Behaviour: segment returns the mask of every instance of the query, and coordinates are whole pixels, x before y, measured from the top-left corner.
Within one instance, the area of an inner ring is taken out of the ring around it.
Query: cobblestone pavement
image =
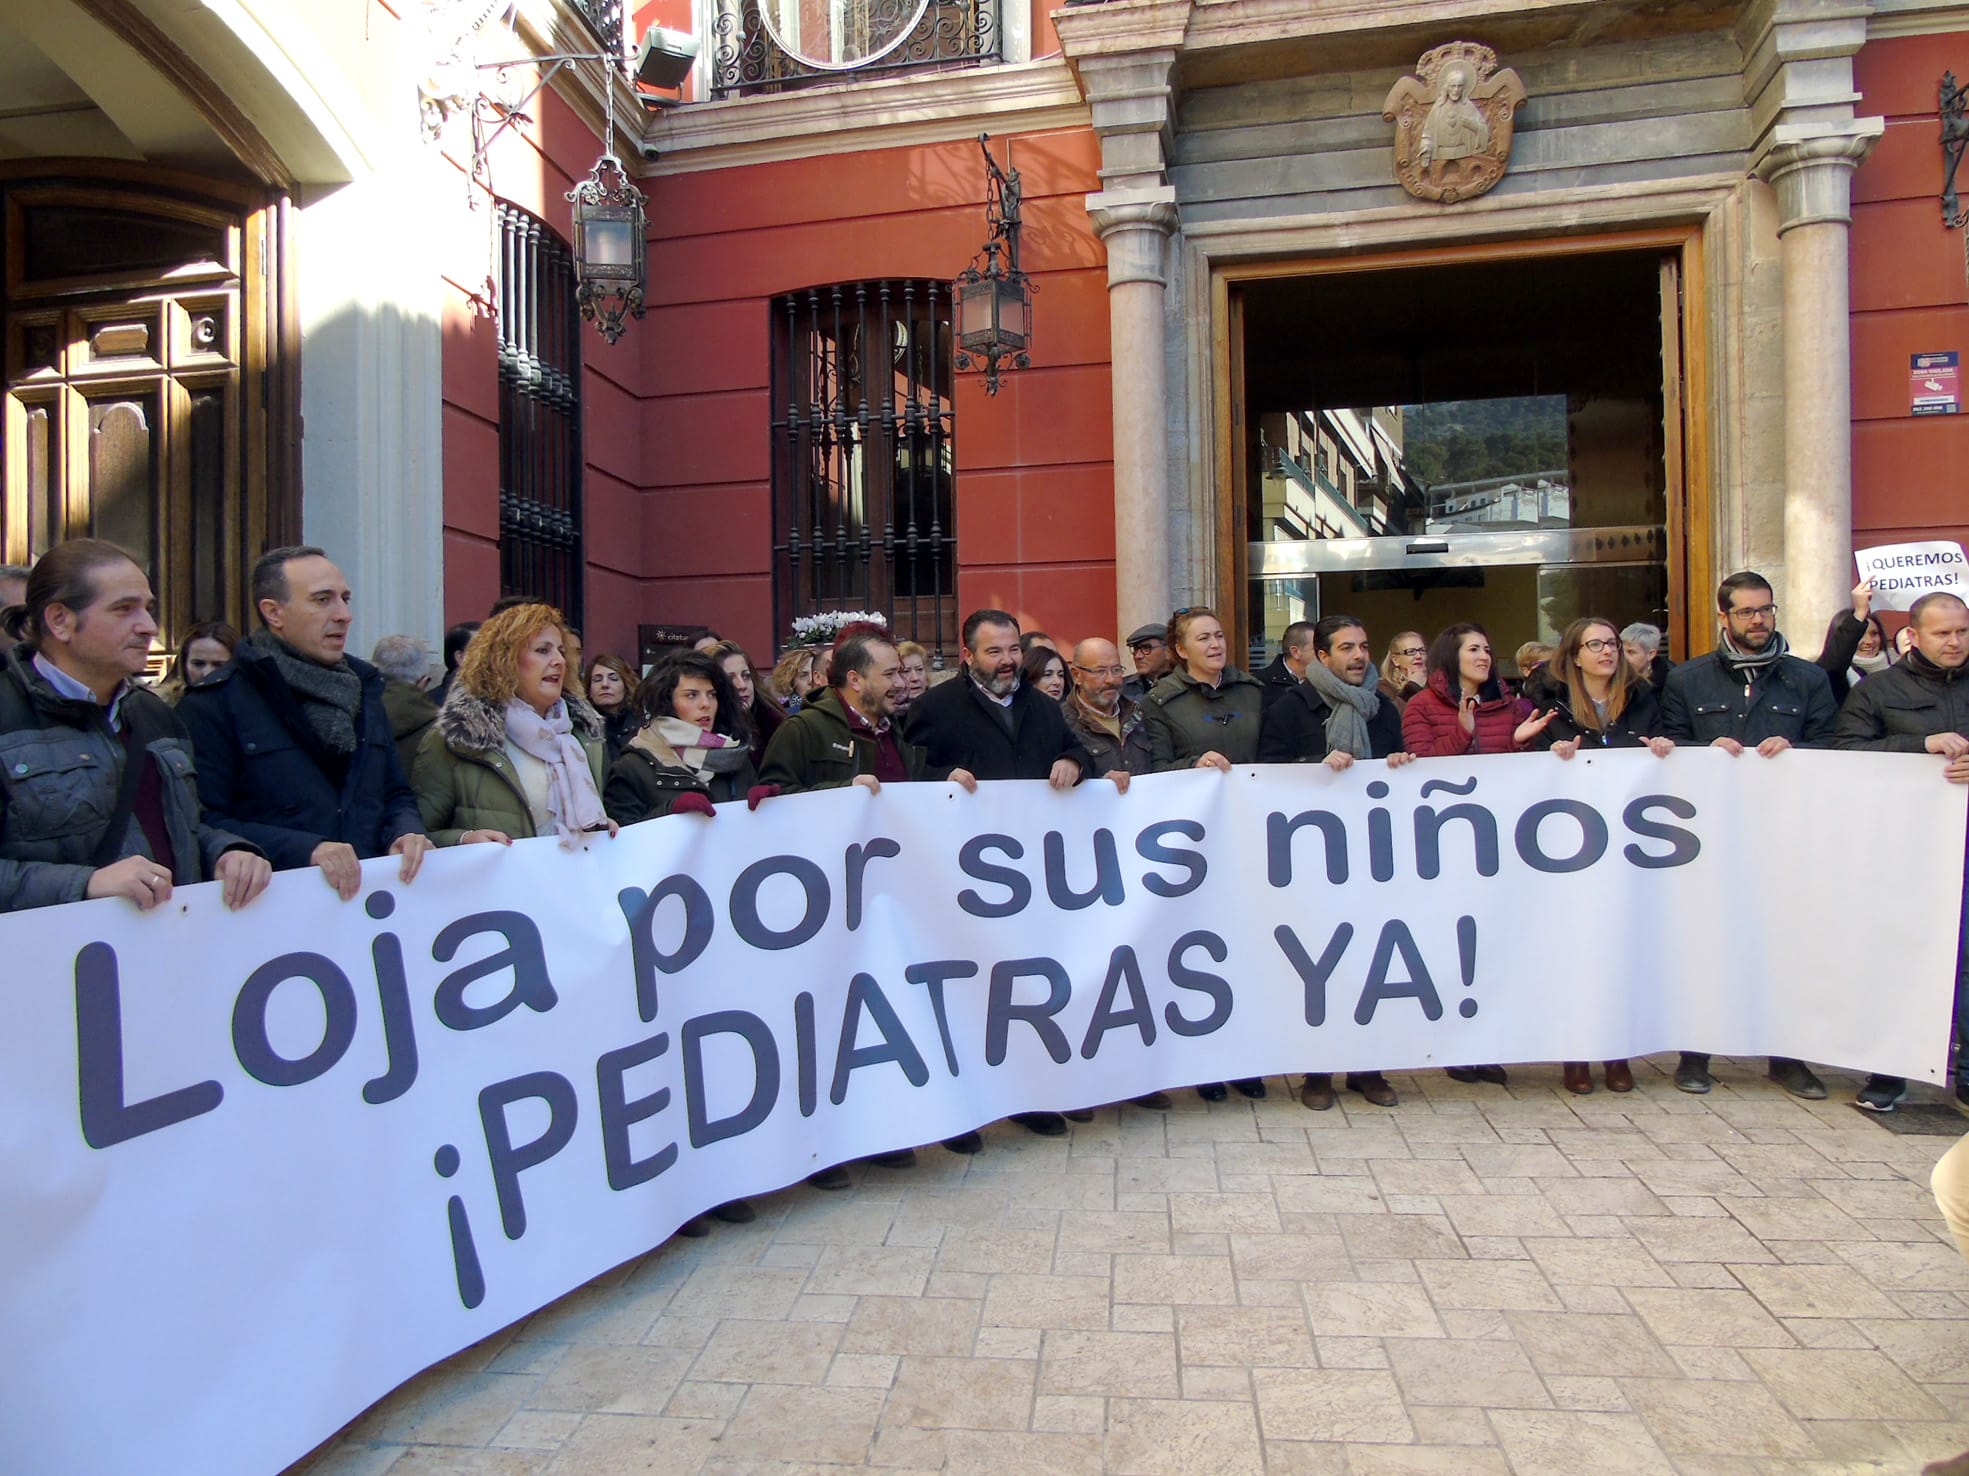
[[[665,1245],[418,1377],[297,1468],[311,1476],[733,1475],[862,1469],[902,1472],[1317,1473],[1321,1476],[1601,1476],[1904,1473],[1969,1446],[1969,1279],[1925,1184],[1949,1138],[1894,1135],[1848,1106],[1856,1079],[1829,1072],[1830,1101],[1794,1102],[1748,1061],[1717,1061],[1718,1089],[1705,1099],[1674,1091],[1665,1057],[1636,1065],[1637,1092],[1567,1097],[1554,1067],[1513,1068],[1510,1088],[1456,1085],[1438,1072],[1392,1074],[1404,1102],[1388,1112],[1349,1096],[1324,1115],[1302,1109],[1291,1082],[1272,1077],[1269,1100],[1206,1105],[1185,1090],[1167,1114],[1121,1106],[1053,1141],[1001,1123],[971,1160],[931,1146],[913,1171],[855,1168],[856,1186],[833,1194],[801,1186],[758,1200],[759,1222]]]

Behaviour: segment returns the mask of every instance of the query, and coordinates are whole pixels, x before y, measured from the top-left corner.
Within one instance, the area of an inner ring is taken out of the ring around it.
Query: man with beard
[[[1138,704],[1123,694],[1125,672],[1114,644],[1098,637],[1085,639],[1074,648],[1071,670],[1074,686],[1062,706],[1069,729],[1091,756],[1091,776],[1108,778],[1125,794],[1131,774],[1150,772],[1151,756]],[[1169,1110],[1173,1104],[1165,1092],[1155,1091],[1133,1098],[1135,1105],[1158,1111]]]
[[[1411,763],[1413,756],[1403,750],[1401,711],[1381,694],[1367,633],[1359,619],[1336,613],[1311,626],[1308,641],[1312,656],[1300,681],[1266,709],[1261,723],[1258,759],[1262,763],[1323,763],[1337,774],[1363,759],[1385,759],[1391,768]],[[1380,1071],[1349,1073],[1347,1087],[1376,1106],[1397,1106],[1398,1096]],[[1330,1110],[1335,1101],[1330,1073],[1306,1073],[1299,1096],[1303,1106],[1316,1111]]]
[[[1839,715],[1833,746],[1847,750],[1934,754],[1943,760],[1943,778],[1952,783],[1969,785],[1969,605],[1951,592],[1924,595],[1911,606],[1909,628],[1914,632],[1912,648],[1901,661],[1855,685]],[[1960,916],[1954,1026],[1957,1047],[1954,1090],[1958,1101],[1969,1104],[1969,869],[1965,868],[1964,907]],[[1857,1098],[1857,1105],[1875,1112],[1891,1112],[1908,1094],[1904,1079],[1877,1074],[1870,1076]]]
[[[1091,758],[1069,730],[1060,703],[1020,683],[1020,629],[1015,616],[1000,610],[984,609],[973,612],[963,624],[963,674],[932,688],[909,706],[904,737],[925,751],[928,773],[974,791],[978,780],[1045,779],[1057,790],[1070,789],[1094,770]],[[1062,1115],[1052,1112],[1015,1113],[1012,1118],[1041,1136],[1061,1136],[1068,1130]],[[946,1143],[957,1151],[975,1151],[974,1133]]]
[[[430,846],[415,797],[401,765],[383,696],[384,680],[375,667],[345,654],[353,599],[341,572],[318,547],[272,549],[255,563],[249,585],[262,628],[239,645],[233,660],[202,685],[189,689],[177,710],[193,738],[199,787],[208,820],[260,846],[277,870],[314,866],[346,902],[361,889],[361,861],[387,853],[401,858],[400,880],[411,882]]]
[[[1719,644],[1715,650],[1670,669],[1663,684],[1658,735],[1683,746],[1708,745],[1740,758],[1747,748],[1768,760],[1793,747],[1831,747],[1837,711],[1824,670],[1790,654],[1778,625],[1772,585],[1756,571],[1740,571],[1727,577],[1718,588]],[[1767,1070],[1770,1078],[1799,1099],[1818,1100],[1827,1096],[1823,1082],[1802,1061],[1772,1056]],[[1704,1094],[1713,1086],[1707,1053],[1683,1052],[1673,1078],[1676,1086],[1687,1093]]]

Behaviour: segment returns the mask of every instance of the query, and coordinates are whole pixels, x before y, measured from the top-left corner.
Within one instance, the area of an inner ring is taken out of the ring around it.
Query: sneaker
[[[1331,1084],[1331,1075],[1327,1073],[1307,1073],[1298,1096],[1303,1106],[1313,1111],[1328,1111],[1335,1105],[1335,1096]]]
[[[1395,1107],[1399,1101],[1398,1095],[1381,1072],[1350,1073],[1347,1082],[1348,1089],[1361,1094],[1368,1103],[1385,1108]]]
[[[1793,1096],[1806,1100],[1824,1100],[1828,1094],[1825,1085],[1805,1063],[1794,1058],[1770,1058],[1768,1074],[1771,1079]]]
[[[1890,1113],[1906,1099],[1909,1093],[1905,1079],[1877,1074],[1868,1077],[1866,1082],[1855,1098],[1855,1105],[1865,1110],[1878,1113]]]
[[[1674,1085],[1683,1092],[1700,1095],[1708,1093],[1714,1085],[1709,1069],[1709,1058],[1706,1054],[1683,1052],[1673,1075]]]

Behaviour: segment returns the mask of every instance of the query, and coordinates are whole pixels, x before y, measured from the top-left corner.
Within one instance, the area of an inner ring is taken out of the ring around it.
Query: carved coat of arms
[[[1477,197],[1492,188],[1502,177],[1508,165],[1515,115],[1528,96],[1515,70],[1498,68],[1494,51],[1471,42],[1451,42],[1427,52],[1417,62],[1416,75],[1404,76],[1389,92],[1382,115],[1396,124],[1395,169],[1397,180],[1412,196],[1446,204]]]

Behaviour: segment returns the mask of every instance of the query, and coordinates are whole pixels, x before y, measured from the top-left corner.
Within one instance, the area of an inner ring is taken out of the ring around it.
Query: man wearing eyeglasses
[[[1074,687],[1062,707],[1069,728],[1093,760],[1092,777],[1113,777],[1124,790],[1126,776],[1150,772],[1150,751],[1138,704],[1124,694],[1126,675],[1115,646],[1102,638],[1088,638],[1074,648],[1071,669]]]
[[[1173,659],[1167,645],[1165,625],[1151,623],[1139,627],[1129,635],[1126,642],[1136,670],[1124,679],[1123,692],[1131,701],[1140,702],[1150,688],[1173,668]]]
[[[1098,637],[1081,641],[1073,650],[1071,669],[1073,688],[1062,705],[1068,728],[1091,758],[1090,777],[1107,777],[1125,794],[1130,776],[1150,772],[1150,748],[1137,703],[1123,694],[1126,673],[1115,645]],[[1154,1110],[1169,1110],[1173,1104],[1166,1093],[1154,1091],[1132,1099],[1137,1105]]]
[[[1685,746],[1708,745],[1740,758],[1747,749],[1768,760],[1793,747],[1831,747],[1837,712],[1825,672],[1816,665],[1791,655],[1780,629],[1772,585],[1758,573],[1743,570],[1727,577],[1718,588],[1719,639],[1716,649],[1670,670],[1662,690],[1659,735]],[[1809,1100],[1823,1099],[1827,1092],[1821,1080],[1802,1061],[1772,1056],[1768,1075],[1792,1095]],[[1704,1094],[1713,1087],[1708,1054],[1684,1052],[1674,1075],[1675,1086],[1686,1092]]]
[[[1969,606],[1955,594],[1935,591],[1916,600],[1908,613],[1914,644],[1904,659],[1854,685],[1838,718],[1833,746],[1848,750],[1931,754],[1941,759],[1942,777],[1950,783],[1969,785]],[[1960,914],[1954,1026],[1957,1048],[1954,1089],[1957,1100],[1969,1105],[1969,869],[1965,868],[1964,907]],[[1871,1074],[1855,1100],[1860,1107],[1876,1112],[1890,1112],[1907,1096],[1907,1084],[1902,1078]]]

